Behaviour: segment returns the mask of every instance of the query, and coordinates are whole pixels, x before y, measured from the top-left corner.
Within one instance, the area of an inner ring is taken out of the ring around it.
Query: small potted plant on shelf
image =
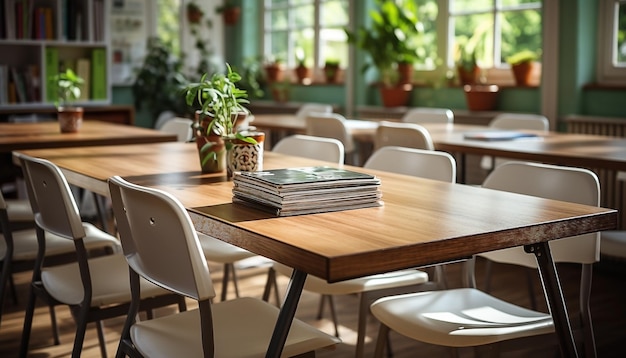
[[[186,10],[187,18],[189,22],[190,23],[195,24],[199,23],[204,15],[204,13],[197,3],[196,4],[193,0],[187,4]]]
[[[511,67],[517,86],[528,86],[529,84],[534,64],[538,57],[537,53],[529,50],[523,50],[516,53],[506,59],[507,63],[509,63]]]
[[[334,83],[337,81],[339,72],[340,71],[339,60],[335,59],[326,59],[324,68],[324,72],[325,78],[327,83]]]
[[[81,92],[81,88],[84,83],[83,78],[79,77],[72,69],[68,68],[65,71],[51,77],[50,79],[57,88],[57,100],[54,102],[57,109],[59,125],[62,133],[69,133],[78,132],[81,126],[83,118],[83,107],[73,105],[80,98]]]
[[[300,47],[296,51],[296,59],[297,65],[295,69],[295,73],[298,81],[298,83],[310,84],[310,70],[308,66],[307,68],[304,52]]]
[[[224,21],[227,25],[232,25],[236,24],[240,16],[241,12],[241,8],[235,4],[233,0],[224,0],[224,4],[216,8],[216,12],[222,14]]]
[[[220,172],[227,168],[230,176],[233,171],[246,170],[250,171],[262,170],[262,160],[264,133],[250,132],[240,129],[249,112],[243,105],[249,103],[246,91],[237,87],[236,83],[241,80],[241,76],[227,64],[227,74],[215,73],[211,76],[204,74],[199,82],[189,84],[184,88],[186,103],[190,106],[196,105],[200,108],[196,112],[196,120],[194,124],[196,142],[200,155],[202,173]]]

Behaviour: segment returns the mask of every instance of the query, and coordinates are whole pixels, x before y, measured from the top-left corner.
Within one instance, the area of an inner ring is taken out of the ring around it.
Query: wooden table
[[[44,148],[77,147],[104,145],[113,145],[175,141],[177,136],[154,130],[128,125],[124,125],[93,120],[84,120],[78,133],[61,133],[57,121],[29,123],[0,123],[0,152],[9,152],[14,150]]]
[[[62,168],[69,182],[104,195],[108,192],[106,181],[111,175],[119,175],[136,184],[159,188],[175,195],[188,210],[197,230],[295,268],[267,356],[279,356],[308,273],[331,282],[402,269],[464,259],[478,253],[525,244],[536,251],[546,293],[564,355],[576,357],[576,350],[556,271],[547,242],[554,239],[615,228],[617,219],[615,210],[562,202],[458,184],[452,184],[352,167],[347,168],[375,174],[381,178],[384,207],[291,217],[275,217],[266,213],[232,203],[232,182],[226,180],[225,174],[201,174],[195,145],[187,143],[164,143],[143,145],[31,150],[19,152],[51,160]],[[265,152],[264,164],[266,169],[286,167],[318,165],[322,162]]]

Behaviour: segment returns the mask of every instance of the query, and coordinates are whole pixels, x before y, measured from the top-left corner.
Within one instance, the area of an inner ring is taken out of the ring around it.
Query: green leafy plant
[[[386,86],[394,85],[394,78],[397,79],[395,68],[399,62],[415,62],[418,57],[418,50],[414,40],[421,35],[417,13],[417,8],[414,1],[375,0],[377,8],[369,12],[373,25],[369,28],[362,26],[355,32],[345,29],[349,41],[369,54],[369,60],[361,69],[363,73],[373,66],[377,69],[381,82]]]
[[[227,64],[227,74],[215,73],[210,76],[205,73],[198,82],[188,84],[184,89],[187,106],[199,105],[199,121],[207,117],[211,118],[205,129],[200,123],[194,123],[196,131],[203,131],[203,136],[215,135],[224,138],[227,150],[232,146],[231,140],[236,139],[252,144],[258,144],[255,139],[236,131],[235,122],[240,113],[248,114],[248,110],[242,105],[249,103],[246,90],[238,88],[236,84],[242,77]],[[210,150],[214,143],[208,142],[201,149],[201,153],[206,153],[203,162],[211,158],[216,158],[216,153]]]
[[[537,60],[538,56],[539,55],[535,52],[530,50],[522,50],[506,58],[506,62],[513,66],[519,64],[527,62],[531,62]]]
[[[56,85],[57,91],[57,99],[55,103],[56,108],[63,107],[72,107],[74,102],[80,98],[81,94],[81,88],[84,83],[84,79],[79,76],[71,69],[67,68],[65,72],[58,73],[57,75],[51,76],[50,80]]]
[[[155,120],[163,111],[172,111],[180,115],[184,115],[188,110],[184,100],[180,95],[180,92],[187,82],[187,80],[183,72],[183,64],[181,59],[172,55],[171,46],[156,37],[148,39],[147,48],[147,52],[142,65],[136,72],[136,77],[131,89],[133,94],[135,107],[139,110],[146,108]]]

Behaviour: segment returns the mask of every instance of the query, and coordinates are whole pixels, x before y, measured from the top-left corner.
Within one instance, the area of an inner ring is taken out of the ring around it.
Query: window
[[[347,39],[344,29],[349,23],[349,0],[265,0],[264,15],[264,57],[268,60],[280,60],[291,68],[296,67],[298,61],[302,60],[308,67],[319,68],[323,67],[326,60],[338,60],[341,67],[346,67],[348,63],[348,48]]]
[[[601,0],[599,15],[599,25],[601,26],[599,33],[599,41],[598,82],[610,84],[626,84],[626,0]]]
[[[159,0],[157,3],[158,8],[157,35],[165,42],[171,45],[172,49],[175,54],[180,55],[181,51],[180,30],[180,18],[181,0]]]
[[[475,54],[478,65],[482,68],[493,68],[508,69],[506,58],[522,50],[530,50],[537,53],[541,52],[542,44],[541,1],[532,0],[449,0],[449,27],[447,64],[452,68],[462,48]]]

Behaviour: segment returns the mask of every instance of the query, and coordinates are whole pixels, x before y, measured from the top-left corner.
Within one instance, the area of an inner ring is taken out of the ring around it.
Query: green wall
[[[561,116],[573,114],[622,117],[626,118],[626,107],[623,102],[626,97],[626,88],[618,89],[584,88],[584,86],[594,81],[596,69],[598,0],[560,0],[559,38],[558,111]],[[226,57],[227,62],[241,67],[244,59],[256,57],[261,53],[261,34],[258,30],[262,2],[237,0],[243,5],[242,17],[236,26],[226,26],[225,31]],[[414,89],[410,105],[415,106],[448,107],[454,109],[467,109],[462,87],[418,87]],[[333,104],[345,109],[345,89],[343,85],[291,85],[289,100],[295,102],[317,102]],[[499,94],[498,110],[505,111],[539,113],[541,109],[541,88],[503,88]],[[355,79],[355,88],[354,105],[381,105],[377,89],[368,84],[372,81],[371,73],[364,76],[359,71],[364,61],[364,56],[359,55],[357,50],[356,65],[346,71],[352,71]],[[354,1],[356,17],[355,28],[368,21],[368,12],[372,5],[372,0]],[[113,87],[113,104],[132,104],[132,94],[129,87]],[[153,120],[143,111],[136,114],[136,123],[140,126],[150,126]],[[266,98],[270,92],[266,91]]]

